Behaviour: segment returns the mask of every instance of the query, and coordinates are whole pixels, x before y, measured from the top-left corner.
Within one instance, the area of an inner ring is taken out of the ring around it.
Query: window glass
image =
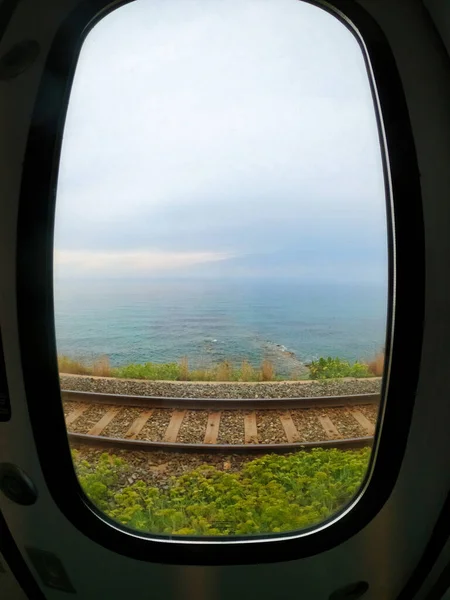
[[[136,1],[109,14],[92,29],[84,43],[75,72],[64,131],[57,192],[54,262],[55,321],[62,397],[76,472],[88,497],[113,520],[142,532],[185,536],[275,534],[314,526],[343,508],[358,491],[367,471],[377,418],[383,370],[388,297],[386,199],[376,115],[363,55],[354,35],[334,17],[316,6],[292,0],[174,0]]]

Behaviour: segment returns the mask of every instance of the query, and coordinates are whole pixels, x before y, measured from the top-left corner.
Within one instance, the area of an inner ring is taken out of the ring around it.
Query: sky
[[[55,278],[71,277],[222,278],[291,278],[310,281],[385,281],[387,268],[385,194],[375,113],[362,53],[352,33],[335,18],[320,8],[295,0],[137,0],[104,17],[87,36],[78,61],[66,118],[57,189],[55,236]]]

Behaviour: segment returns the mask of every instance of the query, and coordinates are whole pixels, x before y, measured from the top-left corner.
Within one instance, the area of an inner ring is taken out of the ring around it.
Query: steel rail
[[[323,408],[371,404],[378,404],[380,400],[380,394],[365,394],[341,396],[278,398],[250,398],[246,399],[206,398],[184,398],[149,396],[127,395],[78,391],[72,390],[63,390],[61,394],[64,401],[99,404],[119,405],[125,407],[160,408],[179,408],[195,410],[210,409],[231,410],[280,409]]]
[[[72,446],[87,445],[91,447],[121,449],[139,451],[159,451],[196,453],[253,454],[270,452],[277,453],[285,453],[300,450],[311,450],[315,448],[328,448],[355,449],[373,445],[373,437],[364,437],[349,439],[340,439],[309,442],[256,444],[218,444],[161,442],[107,437],[76,433],[68,433],[68,437]]]

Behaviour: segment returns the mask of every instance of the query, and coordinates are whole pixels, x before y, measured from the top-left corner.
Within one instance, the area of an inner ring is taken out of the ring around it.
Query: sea
[[[225,359],[237,365],[245,360],[256,366],[264,359],[270,359],[280,375],[289,374],[321,356],[337,356],[349,360],[369,359],[384,348],[386,331],[387,287],[376,283],[303,283],[296,281],[178,281],[116,280],[57,280],[54,291],[56,337],[58,354],[89,361],[107,355],[112,366],[151,362],[177,362],[186,356],[190,368],[208,367]]]

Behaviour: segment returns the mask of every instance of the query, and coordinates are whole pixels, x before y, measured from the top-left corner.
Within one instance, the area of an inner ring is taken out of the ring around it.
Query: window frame
[[[198,565],[251,564],[298,559],[326,551],[344,542],[366,526],[379,512],[392,492],[402,464],[413,410],[420,362],[424,313],[425,251],[419,170],[404,91],[391,49],[379,24],[354,0],[301,0],[333,14],[355,36],[363,53],[373,98],[381,148],[386,194],[388,249],[388,303],[385,371],[377,430],[368,472],[357,496],[338,513],[315,526],[301,531],[246,537],[212,537],[162,536],[138,532],[115,523],[97,509],[84,494],[73,469],[62,406],[57,363],[53,298],[53,243],[56,185],[65,117],[79,53],[86,36],[100,19],[130,0],[83,0],[68,16],[58,29],[48,52],[31,121],[24,159],[18,218],[16,257],[16,285],[19,334],[23,378],[33,433],[42,471],[51,496],[61,511],[82,533],[110,550],[137,559],[169,564]],[[46,391],[46,411],[40,409],[41,389]],[[395,405],[395,397],[401,397],[401,412]],[[52,445],[48,444],[48,431],[52,431]]]

